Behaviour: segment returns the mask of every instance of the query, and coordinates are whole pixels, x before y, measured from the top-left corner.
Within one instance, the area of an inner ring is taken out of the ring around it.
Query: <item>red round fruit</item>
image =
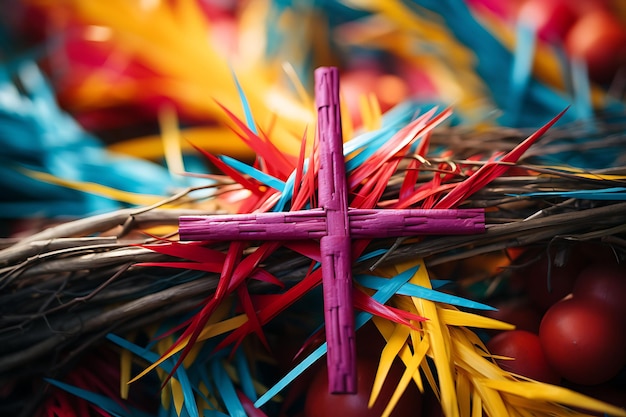
[[[485,316],[514,325],[517,330],[525,330],[534,333],[538,333],[542,316],[536,308],[527,298],[519,298],[509,300],[499,301],[492,304],[498,310],[486,311]]]
[[[368,403],[378,364],[377,358],[371,357],[357,358],[357,394],[329,394],[328,389],[328,372],[326,366],[314,376],[306,397],[304,417],[326,417],[330,416],[353,417],[376,417],[381,415],[393,393],[401,376],[401,369],[393,367],[383,387],[382,392],[372,408],[368,408]],[[409,386],[390,415],[394,417],[417,417],[421,416],[422,400],[421,395],[414,385]]]
[[[490,353],[494,355],[503,356],[513,358],[512,360],[497,359],[496,361],[501,368],[507,371],[540,381],[552,384],[558,384],[560,381],[560,377],[556,371],[550,366],[543,352],[539,338],[536,334],[523,330],[512,330],[503,332],[490,339],[486,346]]]
[[[613,264],[619,264],[619,259],[616,255],[615,249],[609,245],[596,242],[578,242],[572,248],[572,256],[581,258],[586,260],[586,264],[598,263]]]
[[[543,312],[555,303],[563,298],[572,292],[576,278],[579,272],[585,265],[586,260],[579,257],[573,256],[574,252],[569,248],[564,248],[550,251],[550,257],[543,251],[537,261],[532,261],[528,267],[514,270],[514,274],[521,277],[513,277],[513,279],[523,279],[525,284],[525,289],[530,300]],[[529,253],[526,259],[531,259],[532,253]]]
[[[541,322],[539,335],[542,347],[547,358],[552,367],[566,379],[572,382],[583,385],[591,385],[603,383],[617,375],[626,362],[626,334],[621,331],[621,324],[610,311],[594,300],[574,297],[561,301],[552,306],[546,313]]]
[[[578,298],[588,298],[602,304],[613,312],[615,316],[626,322],[626,267],[616,264],[603,264],[591,264],[580,272],[573,290],[574,296]]]
[[[626,27],[607,10],[598,9],[583,16],[574,24],[568,33],[565,40],[566,50],[571,57],[582,60],[587,66],[590,78],[601,83],[608,83],[612,81],[617,71],[626,64]]]

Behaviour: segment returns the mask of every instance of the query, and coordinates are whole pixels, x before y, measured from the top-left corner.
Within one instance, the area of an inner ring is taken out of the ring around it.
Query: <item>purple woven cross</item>
[[[401,210],[353,209],[347,206],[347,188],[339,102],[339,84],[338,69],[330,67],[323,67],[315,70],[316,100],[318,115],[318,134],[320,154],[320,165],[318,177],[318,196],[320,208],[299,211],[250,214],[200,216],[185,216],[180,218],[179,229],[180,240],[275,240],[320,239],[327,349],[327,360],[329,376],[329,391],[333,393],[356,393],[356,368],[354,316],[352,300],[351,239],[396,237],[432,234],[466,234],[484,232],[484,212],[480,209],[456,210],[412,209]]]

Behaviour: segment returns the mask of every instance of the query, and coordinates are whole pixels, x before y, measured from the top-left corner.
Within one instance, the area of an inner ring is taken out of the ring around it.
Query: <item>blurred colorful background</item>
[[[3,96],[2,105],[3,185],[2,218],[77,215],[105,210],[117,205],[103,189],[92,194],[77,193],[49,182],[98,183],[119,190],[150,195],[163,195],[186,180],[171,172],[181,171],[181,157],[170,156],[168,173],[144,160],[163,166],[166,154],[160,133],[175,126],[182,129],[184,140],[180,140],[187,171],[205,169],[193,159],[190,142],[216,153],[249,158],[251,151],[227,129],[222,105],[241,116],[238,89],[244,90],[258,124],[282,150],[297,155],[304,126],[311,126],[312,69],[322,65],[337,65],[342,71],[342,96],[351,118],[343,123],[353,131],[371,122],[372,105],[384,111],[409,100],[426,105],[437,103],[455,106],[455,122],[474,130],[492,127],[535,128],[569,105],[561,124],[623,117],[625,21],[624,2],[605,0],[561,1],[518,0],[502,2],[489,0],[401,1],[265,1],[200,0],[196,1],[114,1],[110,2],[11,0],[3,4],[1,43]],[[606,165],[615,154],[594,152],[586,162],[593,165]],[[55,176],[42,185],[34,174]]]
[[[234,117],[250,122],[282,152],[296,159],[304,142],[311,149],[315,123],[313,70],[321,65],[340,68],[344,140],[381,128],[385,115],[394,109],[412,109],[417,114],[436,105],[453,107],[453,116],[443,125],[459,132],[498,132],[498,138],[521,137],[541,127],[566,108],[547,147],[532,155],[533,161],[588,170],[626,166],[626,1],[620,0],[52,0],[4,0],[0,10],[0,223],[5,246],[52,224],[131,207],[149,206],[188,188],[204,185],[216,168],[199,154],[198,148],[251,163],[256,152],[232,131]],[[148,389],[138,388],[123,402],[117,388],[93,380],[118,381],[123,371],[107,365],[130,352],[142,358],[142,365],[156,359],[145,352],[132,351],[131,344],[109,335],[121,349],[85,353],[57,386],[72,395],[58,395],[36,411],[42,416],[101,415],[190,415],[180,398],[166,399],[155,376],[146,376]],[[18,378],[0,380],[0,401],[6,400],[5,415],[16,415],[17,393],[27,399],[32,387]],[[228,366],[225,372],[213,370],[212,377],[247,381]],[[255,409],[233,390],[232,398],[252,416]],[[310,325],[299,311],[295,313],[304,323],[287,324],[295,333]],[[205,415],[238,415],[222,407]],[[75,388],[95,387],[99,397]],[[489,259],[480,258],[481,268],[490,268]],[[90,408],[73,397],[102,406]],[[161,354],[168,349],[160,344],[156,350]],[[288,415],[289,406],[279,412]]]

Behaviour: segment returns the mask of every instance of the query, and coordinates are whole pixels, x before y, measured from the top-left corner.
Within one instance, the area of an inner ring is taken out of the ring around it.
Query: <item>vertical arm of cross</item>
[[[356,367],[354,317],[352,300],[351,247],[350,238],[347,199],[347,188],[339,103],[339,76],[337,68],[323,67],[315,71],[316,104],[318,113],[318,127],[317,131],[320,153],[320,166],[318,178],[318,198],[321,208],[325,210],[327,232],[320,242],[320,249],[322,257],[323,288],[327,346],[327,359],[329,379],[329,391],[333,393],[356,393]]]

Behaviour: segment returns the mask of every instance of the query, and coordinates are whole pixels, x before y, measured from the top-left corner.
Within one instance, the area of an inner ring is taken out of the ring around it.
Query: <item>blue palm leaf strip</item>
[[[217,357],[222,358],[226,356],[226,351],[215,351],[216,342],[213,338],[205,341],[192,364],[186,369],[190,379],[194,384],[196,396],[205,401],[212,409],[216,410],[220,407],[216,402],[217,394],[209,376],[207,363],[212,360],[216,360]],[[200,388],[202,382],[208,390],[208,394],[204,394]]]
[[[345,142],[343,147],[344,155],[348,155],[360,149],[365,147],[376,137],[381,134],[379,130],[362,133],[357,135],[353,138]]]
[[[258,135],[258,131],[256,127],[250,106],[245,94],[234,71],[231,68],[231,72],[239,95],[244,112],[245,117],[248,127],[253,133]]]
[[[212,396],[212,400],[207,398],[207,404],[208,404],[214,407],[210,410],[216,411],[218,408],[218,406],[213,399],[217,397],[215,390],[215,388],[208,373],[207,367],[204,366],[199,369],[200,379],[204,383],[208,391],[210,396]],[[203,411],[206,413],[206,410]]]
[[[349,172],[359,167],[375,153],[384,146],[387,141],[395,134],[395,130],[388,129],[386,130],[380,130],[362,135],[364,139],[368,139],[364,147],[361,148],[359,152],[353,155],[350,159],[346,161],[346,171]],[[345,149],[343,154],[347,154]]]
[[[245,410],[238,397],[232,381],[224,369],[220,361],[216,360],[211,361],[211,374],[230,417],[247,417]]]
[[[517,123],[519,116],[521,110],[520,106],[528,89],[532,75],[532,65],[534,57],[536,37],[536,29],[524,22],[520,21],[516,27],[516,44],[513,57],[511,87],[511,98],[508,102],[510,115]]]
[[[280,212],[284,211],[287,204],[293,197],[293,190],[295,182],[296,172],[294,169],[285,182],[279,199],[271,211]],[[307,172],[308,166],[308,159],[304,159],[303,174]]]
[[[326,354],[327,350],[327,343],[324,342],[301,362],[290,371],[279,381],[260,397],[254,404],[257,408],[262,406],[275,396],[287,386],[314,363]],[[419,265],[405,271],[392,278],[386,280],[387,284],[371,296],[374,300],[382,304],[386,303],[396,292],[400,288],[409,281],[418,269]],[[368,322],[372,317],[371,313],[361,312],[355,316],[355,328],[358,329]]]
[[[486,26],[479,21],[471,11],[468,3],[464,0],[422,0],[404,2],[408,7],[412,6],[416,13],[420,13],[419,9],[426,8],[438,14],[442,19],[443,23],[453,34],[458,41],[472,51],[476,57],[475,62],[475,70],[479,77],[488,81],[486,85],[497,108],[507,110],[511,99],[511,79],[501,74],[512,74],[513,57],[511,53],[503,43],[492,34]],[[557,114],[566,106],[561,105],[561,100],[557,91],[547,87],[535,78],[529,80],[529,85],[523,101],[519,107],[521,111],[517,116],[519,120],[513,120],[506,111],[497,119],[501,124],[513,127],[538,127],[544,125],[545,114]],[[561,119],[561,123],[571,122],[574,118],[572,114],[566,115]]]
[[[384,114],[382,118],[381,128],[375,131],[361,133],[345,143],[343,148],[345,157],[357,151],[361,151],[352,157],[346,164],[347,172],[356,168],[364,162],[374,153],[394,134],[408,123],[416,113],[416,104],[410,101],[406,101],[393,108]]]
[[[53,175],[59,178],[82,182],[97,182],[112,188],[145,194],[165,195],[172,182],[169,174],[165,168],[155,163],[135,158],[123,157],[109,153],[100,141],[82,129],[78,123],[57,106],[54,96],[54,92],[34,63],[26,61],[21,63],[15,74],[8,74],[4,68],[0,68],[0,145],[3,149],[0,165],[7,166],[6,161],[11,163],[10,169],[16,171],[12,176],[16,181],[0,175],[0,187],[9,191],[2,200],[13,203],[28,202],[39,203],[30,208],[21,211],[17,206],[12,210],[21,218],[36,215],[50,217],[61,215],[85,215],[119,209],[120,203],[109,198],[32,179],[19,172],[19,166]],[[60,205],[48,204],[50,202],[66,201],[71,208],[67,209]],[[5,210],[0,210],[1,216],[12,215]],[[14,80],[18,80],[22,88],[17,89]],[[26,135],[29,141],[18,140]]]
[[[385,254],[388,251],[385,249],[377,249],[366,253],[357,258],[356,262],[358,263],[375,258],[379,257]],[[433,279],[430,281],[433,289],[437,289],[449,284],[453,282],[452,280],[443,280]]]
[[[549,197],[553,196],[567,198],[573,198],[589,200],[600,200],[604,201],[611,200],[626,200],[626,187],[612,187],[608,188],[595,190],[581,190],[558,192],[558,191],[526,193],[522,194],[508,194],[512,196],[527,197]]]
[[[187,411],[190,417],[200,417],[198,411],[194,393],[194,386],[190,382],[186,370],[183,366],[179,366],[177,369],[175,374],[181,386],[184,398],[184,407]]]
[[[243,351],[240,347],[235,353],[235,363],[241,386],[243,392],[251,401],[255,401],[257,398],[256,389],[255,391],[253,380],[250,369],[249,364]]]
[[[361,134],[356,137],[344,145],[344,155],[351,155],[350,159],[346,161],[346,170],[349,172],[357,168],[383,147],[394,134],[395,134],[411,120],[411,116],[419,113],[414,106],[399,106],[391,110],[392,114],[390,118],[383,118],[382,128],[378,130]],[[416,147],[416,142],[411,145]]]
[[[243,173],[248,175],[252,177],[258,181],[266,185],[279,191],[283,191],[285,188],[285,183],[278,179],[247,164],[230,157],[223,155],[218,157],[225,163],[231,167],[238,170]]]
[[[206,409],[204,410],[203,411],[203,417],[229,417],[229,415],[222,412],[218,410]]]
[[[433,279],[430,281],[433,289],[437,289],[449,284],[453,282],[452,280],[441,280]]]
[[[388,251],[384,249],[377,249],[366,253],[357,258],[356,263],[361,262],[378,257],[383,255]]]
[[[185,409],[181,409],[181,412],[179,416],[178,412],[177,412],[175,407],[171,406],[169,409],[169,417],[188,417]]]
[[[383,115],[380,129],[369,132],[362,133],[347,141],[343,146],[344,154],[347,155],[359,149],[367,146],[384,131],[395,129],[405,126],[407,122],[411,120],[412,115],[415,114],[415,107],[413,102],[406,101],[393,108]]]
[[[430,301],[444,303],[461,307],[484,310],[494,310],[496,309],[488,305],[477,302],[460,297],[437,291],[410,283],[407,283],[397,290],[396,294],[415,297],[425,299]],[[385,287],[389,281],[388,279],[376,276],[360,274],[355,276],[355,280],[360,284],[367,288],[374,289],[380,289]]]
[[[261,407],[274,397],[298,377],[298,376],[326,354],[327,348],[327,343],[325,342],[317,348],[290,371],[279,381],[267,391],[254,403],[255,407],[259,408]],[[357,330],[360,327],[357,322],[356,326]]]
[[[52,217],[60,212],[67,216],[81,216],[85,214],[84,208],[71,201],[46,201],[44,205],[41,201],[30,202],[0,203],[0,218],[9,219],[28,217],[32,216],[33,213],[36,213],[43,218],[48,217]]]
[[[56,380],[46,378],[45,380],[49,383],[67,392],[93,404],[105,411],[117,417],[152,417],[151,415],[140,410],[131,407],[123,406],[106,396],[99,394]]]
[[[156,353],[146,348],[141,347],[119,336],[112,333],[108,333],[106,337],[108,340],[116,344],[124,349],[128,350],[134,354],[149,362],[155,362],[159,360],[160,356]],[[167,372],[171,371],[171,369],[165,361],[160,366]]]
[[[589,122],[594,119],[594,114],[593,105],[591,101],[591,87],[586,65],[580,59],[573,59],[571,65],[571,70],[574,98],[574,110],[578,119]]]
[[[571,100],[561,93],[553,90],[541,84],[535,84],[530,92],[535,103],[541,103],[550,104],[550,107],[556,109],[560,107],[561,110],[571,105]],[[566,122],[565,117],[569,114],[565,113],[557,123],[557,124]],[[570,118],[569,122],[574,121]],[[554,113],[557,114],[560,110]]]

